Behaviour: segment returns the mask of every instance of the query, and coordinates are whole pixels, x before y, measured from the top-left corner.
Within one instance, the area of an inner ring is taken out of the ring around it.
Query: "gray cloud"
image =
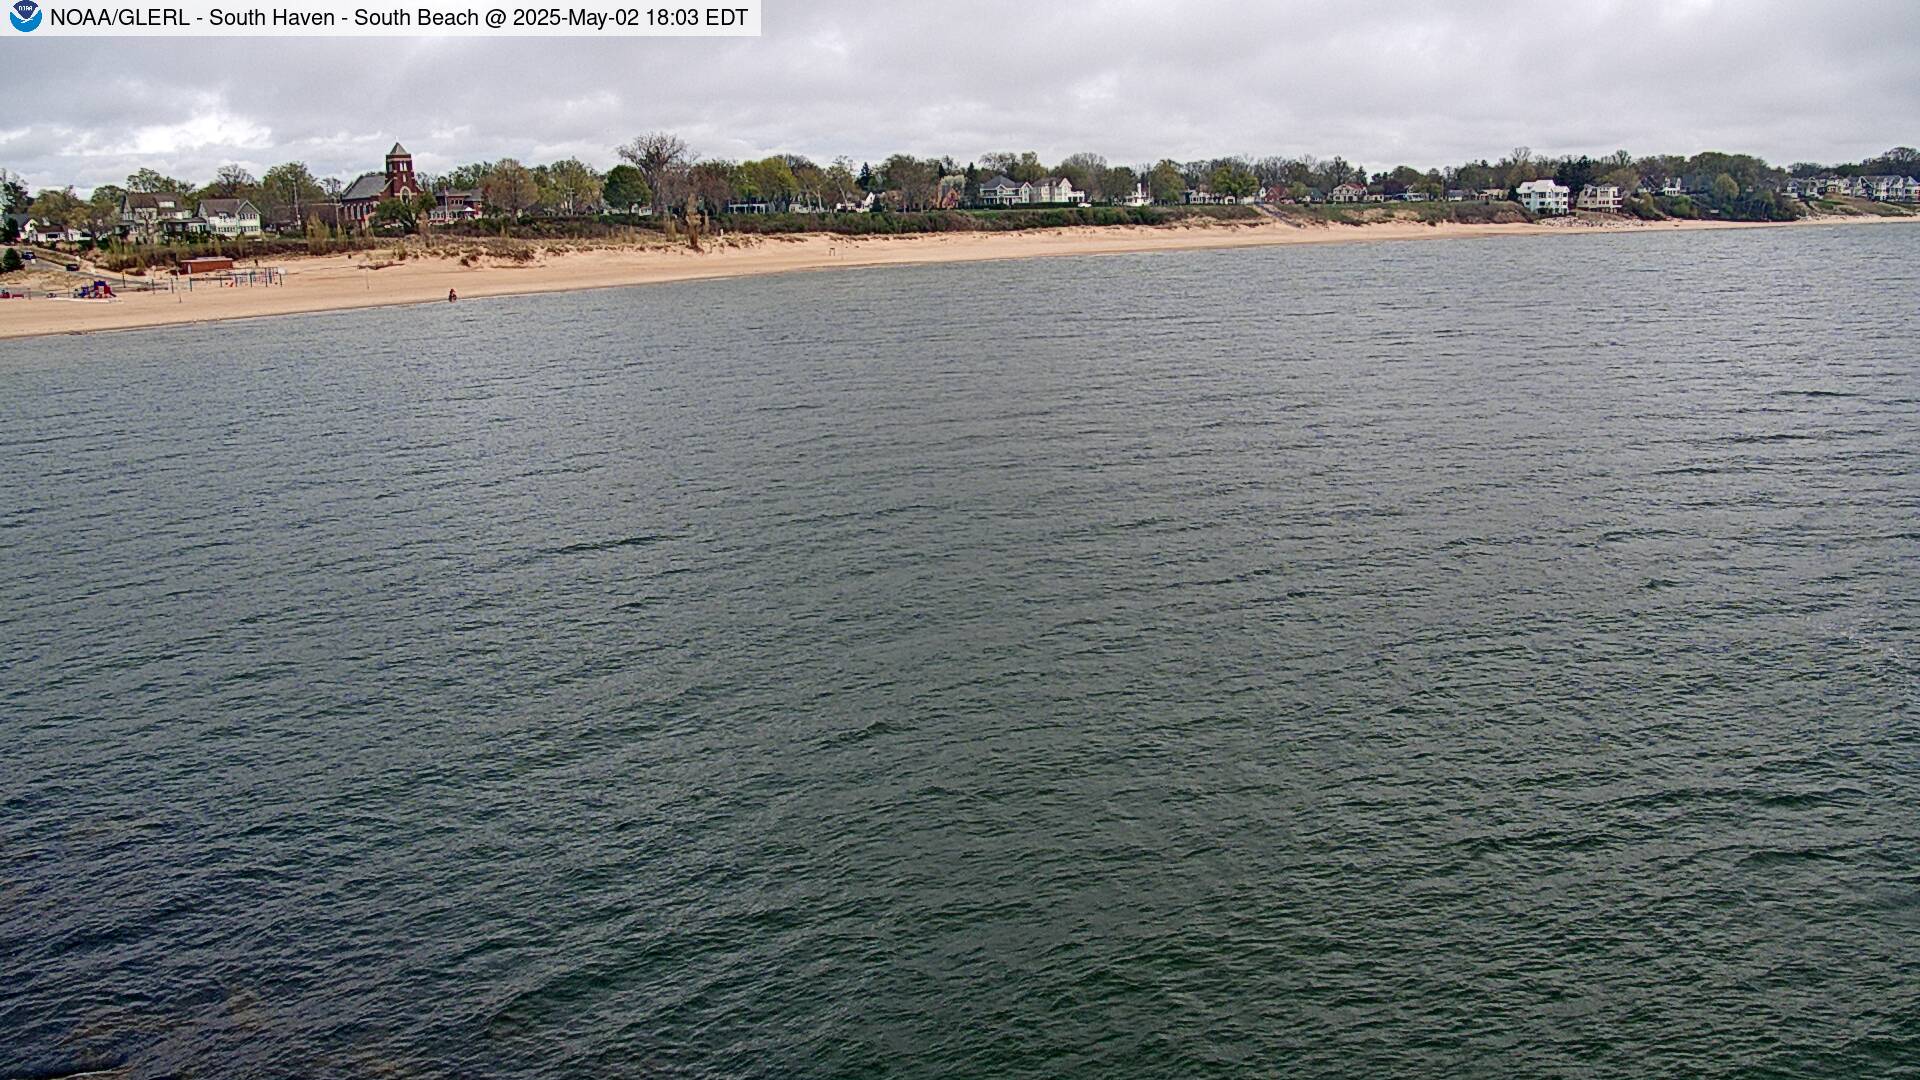
[[[532,163],[575,154],[604,168],[616,144],[645,129],[675,129],[706,155],[736,157],[782,151],[871,161],[899,151],[969,158],[997,149],[1036,149],[1049,161],[1085,149],[1125,162],[1231,154],[1342,155],[1374,167],[1446,164],[1526,145],[1541,153],[1751,151],[1775,160],[1848,160],[1920,139],[1920,4],[1832,6],[1782,0],[1593,0],[1520,9],[1504,3],[1354,5],[1290,2],[1085,0],[1050,11],[1017,2],[879,5],[842,0],[767,0],[762,39],[273,40],[246,44],[61,38],[6,41],[0,164],[39,184],[118,182],[141,165],[195,180],[234,160],[257,172],[283,160],[305,160],[320,174],[347,177],[377,165],[388,143],[405,141],[427,171],[510,155]]]

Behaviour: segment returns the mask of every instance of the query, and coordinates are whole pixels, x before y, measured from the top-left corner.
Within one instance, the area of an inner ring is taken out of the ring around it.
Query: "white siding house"
[[[1367,194],[1367,189],[1362,185],[1351,183],[1347,183],[1336,186],[1331,192],[1330,201],[1338,203],[1353,203],[1363,201]]]
[[[1517,191],[1519,201],[1530,211],[1537,214],[1566,214],[1569,210],[1570,189],[1550,179],[1540,179],[1519,184]]]
[[[1577,201],[1577,207],[1582,210],[1617,212],[1621,210],[1622,204],[1620,189],[1616,185],[1600,184],[1588,184],[1582,190]]]
[[[253,204],[247,199],[203,199],[198,203],[197,216],[205,222],[206,231],[225,237],[254,236],[262,234],[261,216]]]

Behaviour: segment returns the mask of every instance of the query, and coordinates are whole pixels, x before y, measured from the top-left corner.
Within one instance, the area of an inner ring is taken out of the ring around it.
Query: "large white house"
[[[249,200],[237,198],[199,200],[196,216],[204,222],[204,230],[224,237],[257,236],[263,232],[260,212]]]
[[[1612,212],[1619,212],[1622,207],[1622,198],[1619,186],[1607,184],[1589,184],[1584,186],[1577,200],[1577,209]]]
[[[979,202],[991,206],[1083,204],[1087,202],[1088,194],[1075,188],[1066,177],[1050,177],[1032,182],[1015,181],[1002,175],[997,175],[981,183],[979,190]]]
[[[1368,193],[1365,186],[1353,183],[1344,183],[1333,188],[1330,197],[1330,201],[1338,203],[1355,203],[1363,201]]]
[[[1550,179],[1538,179],[1519,184],[1517,190],[1518,200],[1530,211],[1537,214],[1566,214],[1569,210],[1570,189]]]
[[[1920,183],[1912,178],[1890,175],[1876,175],[1852,178],[1847,192],[1856,197],[1884,201],[1913,202],[1920,197]]]
[[[167,231],[185,231],[194,216],[194,209],[184,196],[162,192],[130,192],[123,197],[121,212],[121,225],[126,232],[138,238],[149,239]]]

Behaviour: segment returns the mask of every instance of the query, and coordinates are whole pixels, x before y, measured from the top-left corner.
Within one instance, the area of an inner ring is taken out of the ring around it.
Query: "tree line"
[[[1192,191],[1238,199],[1262,193],[1297,201],[1325,200],[1341,184],[1359,184],[1388,199],[1412,192],[1439,199],[1450,192],[1508,192],[1526,181],[1551,178],[1577,192],[1588,183],[1616,184],[1630,200],[1643,188],[1658,189],[1675,180],[1713,212],[1768,215],[1785,210],[1773,196],[1790,176],[1920,173],[1920,153],[1902,146],[1857,163],[1826,166],[1801,161],[1783,170],[1756,156],[1715,152],[1681,155],[1544,156],[1519,146],[1497,160],[1483,158],[1425,171],[1404,164],[1375,172],[1343,157],[1231,157],[1123,165],[1091,152],[1075,153],[1050,166],[1032,151],[994,151],[969,162],[900,154],[857,166],[845,156],[823,164],[793,153],[741,161],[700,156],[674,132],[650,132],[614,148],[620,163],[603,172],[576,158],[529,166],[513,158],[474,162],[419,178],[430,196],[381,205],[375,222],[407,232],[425,220],[439,192],[471,191],[487,213],[516,219],[534,211],[563,217],[658,208],[678,216],[716,214],[744,204],[773,211],[828,211],[851,204],[905,212],[977,203],[980,185],[999,175],[1022,182],[1062,176],[1094,203],[1117,202],[1142,195],[1155,204],[1182,203]],[[0,197],[6,209],[69,228],[107,233],[119,224],[123,196],[131,192],[171,193],[189,203],[208,198],[247,198],[270,224],[300,226],[319,208],[337,202],[349,183],[337,177],[317,177],[304,162],[279,163],[257,177],[238,164],[222,165],[208,183],[197,184],[142,167],[119,185],[101,185],[82,198],[71,186],[30,193],[18,176],[0,169]],[[1656,212],[1650,196],[1629,211]]]

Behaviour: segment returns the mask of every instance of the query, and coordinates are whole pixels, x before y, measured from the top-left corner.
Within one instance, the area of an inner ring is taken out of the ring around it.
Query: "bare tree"
[[[538,199],[538,187],[532,172],[513,159],[509,158],[497,162],[482,182],[483,198],[487,205],[507,211],[517,218]]]
[[[682,182],[692,157],[688,144],[676,135],[666,132],[651,132],[639,136],[615,150],[619,156],[640,170],[653,194],[655,206],[670,207],[687,191],[687,185]]]

